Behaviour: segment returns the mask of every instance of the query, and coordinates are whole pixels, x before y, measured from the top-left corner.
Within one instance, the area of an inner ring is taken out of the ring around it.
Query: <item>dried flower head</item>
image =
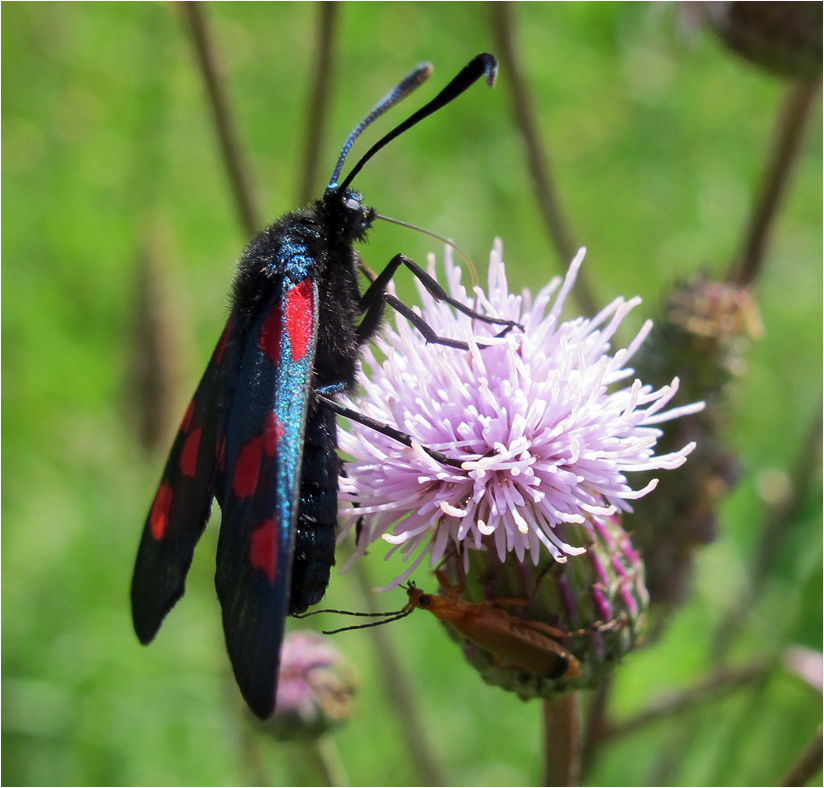
[[[387,589],[399,586],[426,557],[432,567],[455,548],[469,567],[469,550],[492,550],[501,561],[511,552],[519,562],[528,557],[535,566],[547,551],[558,563],[586,552],[587,544],[570,544],[563,536],[564,524],[582,524],[631,509],[629,502],[655,489],[656,479],[637,490],[630,485],[626,473],[679,467],[695,444],[656,457],[657,424],[702,409],[703,402],[663,411],[679,387],[677,378],[657,391],[637,380],[628,385],[619,385],[634,374],[627,364],[652,328],[649,320],[627,347],[610,354],[612,337],[626,316],[641,300],[617,298],[594,317],[560,321],[560,314],[585,255],[581,249],[564,279],[553,279],[533,300],[528,291],[516,296],[508,292],[500,240],[491,252],[487,293],[476,287],[474,303],[461,284],[461,272],[447,247],[445,261],[447,288],[452,296],[490,315],[516,321],[524,328],[496,337],[496,329],[459,313],[420,289],[423,319],[441,336],[467,340],[468,352],[429,344],[401,315],[376,344],[386,358],[382,363],[366,348],[360,381],[365,393],[353,405],[366,415],[411,435],[416,443],[410,448],[357,423],[339,436],[340,448],[353,457],[340,481],[341,499],[353,507],[340,513],[349,520],[343,535],[364,515],[357,553],[362,554],[370,543],[382,537],[413,562]],[[421,449],[422,445],[463,461],[460,469],[439,463]],[[429,258],[430,274],[435,275],[434,255]]]
[[[644,556],[647,588],[656,611],[655,626],[660,629],[669,612],[688,597],[696,548],[714,541],[717,531],[716,519],[719,502],[737,484],[738,464],[736,454],[728,439],[730,383],[746,371],[748,350],[764,334],[758,306],[748,288],[734,283],[713,281],[707,274],[702,274],[674,286],[668,297],[660,320],[634,361],[639,374],[654,384],[669,380],[676,371],[685,376],[685,385],[676,396],[675,405],[702,398],[707,405],[704,411],[678,421],[658,444],[666,450],[694,441],[699,445],[686,467],[666,476],[655,495],[637,503],[634,514],[625,520],[624,526],[633,533],[633,542]]]

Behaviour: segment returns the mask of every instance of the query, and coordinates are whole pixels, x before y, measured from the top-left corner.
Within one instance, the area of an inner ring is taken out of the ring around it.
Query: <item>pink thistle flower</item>
[[[260,724],[279,739],[315,738],[346,722],[350,716],[353,698],[358,682],[355,672],[331,639],[312,631],[302,630],[289,632],[284,639],[281,652],[275,711],[270,719]]]
[[[361,515],[365,518],[355,557],[380,537],[396,547],[411,566],[382,591],[397,587],[427,558],[433,568],[452,547],[494,551],[502,562],[510,551],[521,562],[528,555],[536,566],[545,550],[559,563],[586,552],[587,545],[569,545],[562,536],[563,523],[591,524],[591,520],[633,510],[629,502],[654,490],[656,479],[637,491],[630,486],[626,473],[679,467],[696,445],[691,443],[676,452],[656,456],[653,449],[662,432],[654,425],[703,409],[703,402],[664,411],[678,389],[678,379],[656,391],[636,380],[629,385],[617,386],[634,374],[627,364],[648,335],[653,323],[648,320],[628,346],[610,354],[611,340],[622,321],[642,299],[616,298],[594,317],[560,322],[560,314],[586,252],[580,249],[563,280],[555,278],[533,298],[527,290],[520,296],[508,292],[500,239],[496,241],[490,257],[487,294],[475,287],[475,302],[468,297],[449,246],[444,259],[449,294],[487,314],[516,321],[523,327],[496,338],[497,329],[474,320],[435,300],[419,285],[423,318],[441,336],[468,341],[468,352],[430,344],[400,315],[375,344],[386,359],[380,363],[369,347],[362,355],[366,371],[358,377],[365,394],[350,404],[368,416],[411,435],[416,443],[410,448],[355,422],[339,435],[339,447],[353,458],[340,481],[341,516],[349,519],[340,538],[344,538]],[[460,468],[442,465],[423,451],[421,445],[464,461]],[[429,255],[429,272],[435,276],[435,255]],[[469,567],[468,549],[463,550],[464,569]]]

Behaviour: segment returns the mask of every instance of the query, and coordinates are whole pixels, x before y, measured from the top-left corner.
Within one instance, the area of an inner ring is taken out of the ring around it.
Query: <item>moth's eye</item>
[[[351,210],[357,210],[361,207],[359,201],[356,199],[351,197],[346,199],[345,203],[345,207]]]
[[[431,601],[429,595],[424,594],[420,596],[419,600],[419,604],[423,607],[427,607],[429,606]]]

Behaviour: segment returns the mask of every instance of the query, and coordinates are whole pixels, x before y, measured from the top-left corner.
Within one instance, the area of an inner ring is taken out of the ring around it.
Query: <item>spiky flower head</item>
[[[587,552],[592,518],[608,518],[632,509],[630,502],[654,490],[657,479],[633,490],[627,473],[680,467],[694,447],[694,442],[664,455],[655,455],[659,423],[702,409],[703,402],[665,411],[678,388],[678,378],[657,390],[634,379],[627,364],[652,329],[648,320],[628,346],[611,353],[613,335],[641,298],[617,298],[593,317],[561,321],[561,312],[585,255],[581,249],[563,280],[555,278],[535,296],[509,294],[499,239],[491,253],[487,293],[476,287],[474,302],[467,294],[448,247],[445,262],[447,288],[452,296],[486,314],[515,321],[522,326],[499,337],[500,329],[472,319],[435,300],[419,285],[423,318],[440,336],[467,340],[468,352],[429,344],[401,315],[376,344],[386,359],[381,363],[370,348],[364,352],[363,397],[351,404],[367,416],[411,435],[415,442],[411,448],[356,422],[338,437],[341,449],[352,457],[340,482],[341,499],[353,507],[341,513],[349,519],[343,535],[362,517],[356,556],[364,553],[369,544],[382,537],[412,563],[387,589],[400,585],[425,558],[433,568],[449,554],[459,555],[466,572],[471,551],[492,552],[501,563],[508,557],[537,566],[546,555],[561,563]],[[461,467],[446,466],[421,449],[422,445],[462,461]],[[435,256],[429,256],[429,272],[435,276]]]
[[[643,565],[621,525],[621,514],[658,485],[654,476],[635,489],[626,474],[677,468],[695,446],[694,442],[656,456],[660,423],[702,410],[703,402],[664,410],[678,390],[678,378],[656,390],[636,379],[628,363],[652,329],[648,320],[626,348],[610,350],[617,329],[640,300],[617,298],[594,317],[561,321],[561,312],[584,258],[584,249],[575,257],[565,278],[553,280],[535,296],[509,294],[499,240],[490,257],[487,293],[476,288],[471,302],[447,247],[445,266],[449,295],[485,314],[518,322],[520,328],[504,333],[436,301],[421,287],[422,317],[440,336],[467,341],[468,351],[430,345],[400,316],[377,344],[385,359],[382,363],[369,349],[365,352],[364,396],[353,405],[372,418],[412,436],[411,448],[357,423],[339,437],[340,447],[353,457],[339,483],[349,530],[357,520],[357,556],[382,537],[412,565],[383,590],[397,587],[425,559],[438,570],[442,596],[425,604],[442,622],[484,679],[527,699],[595,685],[640,640],[648,604]],[[434,460],[423,446],[461,462],[457,467]],[[435,276],[435,257],[430,256],[429,273]]]

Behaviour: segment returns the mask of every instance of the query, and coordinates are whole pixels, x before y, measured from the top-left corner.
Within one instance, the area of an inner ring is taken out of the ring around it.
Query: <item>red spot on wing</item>
[[[263,524],[252,533],[250,548],[250,559],[252,567],[265,573],[270,583],[274,585],[277,562],[277,533],[275,516],[263,521]]]
[[[279,362],[280,356],[281,333],[282,321],[280,303],[276,303],[270,311],[264,322],[262,331],[259,342],[260,348],[265,355],[275,366]]]
[[[255,493],[258,484],[263,446],[263,436],[257,436],[249,441],[241,448],[235,468],[232,482],[234,494],[241,498],[251,497]]]
[[[284,434],[284,427],[278,418],[275,411],[270,411],[264,430],[264,445],[263,449],[268,457],[274,457],[276,453],[278,443]]]
[[[192,400],[189,404],[185,414],[182,421],[180,429],[184,434],[187,433],[190,427],[193,414],[194,406],[194,401]]]
[[[185,443],[181,454],[180,465],[181,470],[184,475],[190,478],[194,478],[196,473],[197,462],[199,446],[202,433],[202,428],[198,427],[188,436]]]
[[[231,332],[232,320],[230,319],[225,327],[215,351],[214,355],[214,359],[217,364],[221,362],[227,346],[229,337]]]
[[[305,356],[313,334],[314,310],[314,296],[312,280],[308,277],[288,291],[286,299],[286,317],[285,321],[286,329],[291,345],[292,360],[299,361]]]
[[[221,473],[225,470],[226,460],[226,438],[222,437],[216,444],[216,460],[218,469]]]
[[[163,538],[168,524],[170,510],[173,497],[173,491],[171,486],[164,481],[159,488],[152,506],[149,519],[151,533],[154,538],[159,541]]]

